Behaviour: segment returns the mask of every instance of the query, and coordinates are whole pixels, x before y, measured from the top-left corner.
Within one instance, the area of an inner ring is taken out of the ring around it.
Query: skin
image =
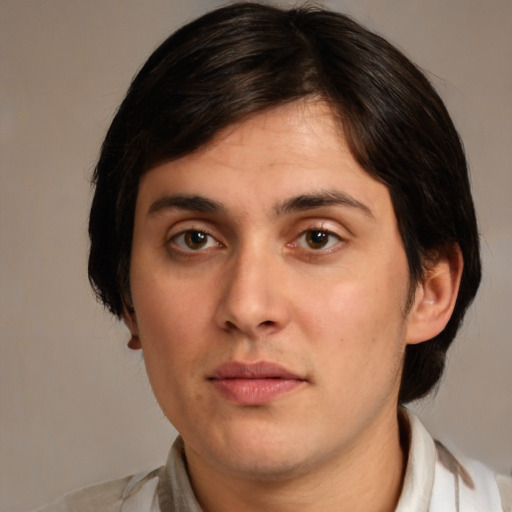
[[[416,287],[413,306],[406,311],[410,290],[408,266],[388,190],[359,167],[349,151],[338,124],[325,104],[310,101],[294,103],[258,114],[217,134],[212,142],[195,153],[152,169],[142,178],[137,199],[130,273],[130,284],[135,313],[125,315],[126,324],[140,337],[149,379],[160,406],[184,439],[189,471],[196,495],[205,511],[236,510],[394,511],[402,484],[404,461],[397,418],[397,400],[405,346],[435,336],[450,316],[460,272],[460,258],[442,259],[432,266],[427,280]],[[243,405],[227,398],[212,384],[211,376],[221,364],[234,361],[245,363],[274,362],[301,377],[298,385],[263,404]],[[314,194],[317,202],[296,200]]]

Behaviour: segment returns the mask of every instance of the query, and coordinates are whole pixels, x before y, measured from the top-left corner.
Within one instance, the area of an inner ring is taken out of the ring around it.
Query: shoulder
[[[409,444],[408,462],[405,476],[403,494],[397,511],[421,510],[423,512],[465,512],[469,511],[488,512],[512,512],[512,476],[498,475],[484,464],[448,449],[440,441],[434,441],[416,416],[408,410],[403,410],[401,420],[407,420]]]
[[[499,511],[512,512],[512,477],[498,474],[482,463],[460,455],[456,457],[440,442],[436,441],[437,454],[436,477],[439,494],[441,494],[441,489],[447,490],[446,482],[450,480],[454,484],[457,506],[461,506],[460,510],[475,510],[489,512]],[[436,482],[434,482],[434,492],[436,489]]]
[[[120,479],[94,485],[68,494],[54,503],[36,512],[146,512],[160,510],[187,510],[193,512],[200,512],[201,508],[195,499],[189,480],[184,457],[183,444],[179,435],[171,448],[168,458],[167,464],[151,471],[146,471]]]
[[[73,492],[63,497],[54,503],[37,511],[38,512],[88,512],[92,511],[99,512],[119,512],[121,509],[124,490],[133,477],[129,476],[124,478],[93,485]]]
[[[512,512],[512,476],[498,475],[497,474],[496,479],[500,494],[503,508],[503,512]]]

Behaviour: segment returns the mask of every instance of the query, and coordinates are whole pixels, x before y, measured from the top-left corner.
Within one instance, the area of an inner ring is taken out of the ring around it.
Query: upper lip
[[[306,380],[306,379],[276,363],[268,362],[245,363],[236,361],[225,363],[218,367],[209,378],[210,380],[231,379],[273,379]]]

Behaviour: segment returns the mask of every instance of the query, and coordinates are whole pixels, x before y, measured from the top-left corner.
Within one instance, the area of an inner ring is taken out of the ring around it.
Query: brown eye
[[[319,229],[310,229],[301,234],[296,243],[298,247],[315,250],[328,249],[338,244],[341,240],[339,236],[330,231]]]
[[[206,245],[208,237],[205,233],[198,231],[190,231],[184,234],[184,242],[189,248],[194,250],[199,249]]]
[[[308,246],[313,249],[320,249],[324,247],[328,243],[329,239],[329,235],[327,232],[319,230],[313,230],[307,232],[305,236],[305,240]]]
[[[186,251],[197,251],[208,248],[218,246],[218,242],[210,235],[204,232],[197,230],[188,230],[173,237],[172,242],[180,248]]]

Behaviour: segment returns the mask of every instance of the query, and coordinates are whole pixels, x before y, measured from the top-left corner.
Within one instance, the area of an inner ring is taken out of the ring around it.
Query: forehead
[[[317,152],[321,147],[344,153],[348,150],[341,124],[335,117],[331,109],[325,102],[318,100],[300,100],[254,114],[219,131],[210,142],[206,144],[189,158],[221,156],[228,162],[244,156],[244,152],[251,149],[257,150],[259,158],[269,157],[273,163],[281,163],[308,164],[310,160],[315,158]]]
[[[317,101],[299,101],[256,114],[221,131],[208,143],[195,152],[173,161],[162,164],[147,172],[142,178],[139,189],[138,205],[146,209],[161,197],[177,194],[199,196],[211,199],[236,210],[239,215],[242,211],[274,209],[295,197],[328,192],[343,194],[377,212],[389,210],[390,200],[387,188],[361,168],[352,155],[344,136],[342,126],[325,103]]]
[[[256,114],[219,132],[208,144],[193,153],[150,169],[140,181],[135,214],[136,228],[141,229],[143,220],[179,211],[227,218],[245,228],[273,222],[284,214],[317,215],[343,215],[343,221],[355,228],[379,227],[395,231],[397,222],[388,189],[362,169],[351,154],[340,123],[326,104],[321,102],[299,101]]]

